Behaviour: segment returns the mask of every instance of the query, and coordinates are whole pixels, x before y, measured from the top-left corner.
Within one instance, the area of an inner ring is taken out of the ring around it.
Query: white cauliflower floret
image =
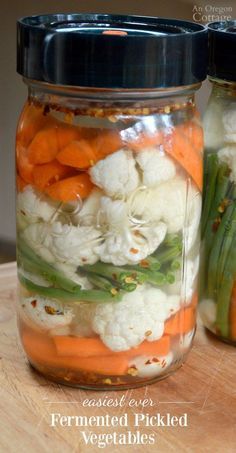
[[[139,183],[139,175],[135,165],[136,164],[131,151],[127,151],[122,149],[101,160],[89,170],[91,179],[94,184],[102,189],[110,196],[122,197],[128,194],[137,188]]]
[[[51,251],[51,237],[50,233],[51,229],[51,225],[44,223],[32,223],[26,228],[22,234],[24,239],[33,250],[37,254],[42,257],[45,261],[55,264],[55,258]]]
[[[96,250],[97,246],[101,241],[101,235],[100,231],[91,226],[81,226],[76,227],[71,225],[63,225],[56,221],[52,226],[50,234],[51,240],[50,250],[57,261],[70,265],[78,267],[76,266],[87,264],[94,264],[99,258]]]
[[[146,225],[157,222],[162,221],[167,225],[167,233],[176,233],[184,229],[185,243],[186,250],[189,251],[195,242],[197,236],[201,213],[201,196],[197,190],[190,184],[189,188],[184,178],[176,177],[166,182],[162,183],[156,187],[145,190],[141,188],[129,196],[128,201],[130,216],[142,222],[146,221]]]
[[[94,249],[99,256],[101,261],[109,263],[110,262],[116,265],[122,265],[136,263],[153,253],[164,239],[166,232],[166,225],[162,222],[157,223],[154,225],[148,226],[141,224],[135,224],[129,216],[128,207],[127,203],[120,200],[113,201],[107,197],[102,197],[101,201],[100,222],[100,227],[104,232],[103,234],[104,242]]]
[[[147,284],[139,287],[134,291],[125,295],[121,302],[112,304],[97,304],[92,321],[92,327],[95,332],[99,334],[104,344],[114,351],[124,351],[137,346],[144,340],[152,341],[157,340],[162,337],[164,330],[164,323],[171,315],[172,304],[168,305],[168,298],[164,292],[159,289],[150,287]]]
[[[150,148],[146,148],[136,154],[136,160],[141,168],[143,173],[142,178],[142,183],[148,187],[154,186],[163,182],[167,181],[171,179],[175,176],[176,172],[176,168],[174,162],[162,152],[161,153],[160,147],[154,147]]]
[[[216,320],[217,310],[217,306],[215,302],[211,299],[205,299],[200,302],[198,307],[199,311],[203,324],[211,330],[214,330],[214,325]]]
[[[176,177],[168,181],[160,184],[157,187],[148,189],[146,191],[138,190],[128,199],[133,216],[140,216],[147,222],[156,222],[162,220],[167,224],[168,233],[177,233],[183,228],[185,216],[186,204],[186,181],[182,178]]]
[[[81,209],[78,213],[74,214],[73,215],[73,219],[75,223],[80,225],[83,226],[96,225],[97,222],[98,212],[100,208],[100,200],[103,194],[101,190],[97,189],[93,189],[91,193],[84,201]]]
[[[191,186],[188,191],[186,203],[187,205],[183,232],[185,251],[187,254],[193,247],[198,237],[200,221],[201,219],[202,201],[202,197],[200,193],[196,189]]]
[[[57,211],[57,205],[52,203],[47,199],[37,193],[32,187],[28,185],[24,190],[17,195],[17,217],[19,221],[20,226],[24,224],[30,223],[37,222],[41,220],[48,222],[54,216]]]
[[[223,139],[224,137],[224,142],[232,143],[236,143],[236,104],[232,104],[226,108],[223,114],[222,120],[224,129],[224,134]]]
[[[58,301],[51,300],[38,296],[23,298],[21,304],[22,310],[26,318],[32,321],[38,326],[46,330],[58,327],[68,326],[72,321],[73,315],[72,310],[62,304]]]
[[[220,161],[226,163],[229,167],[231,171],[230,176],[229,176],[231,181],[235,183],[236,183],[236,145],[232,145],[223,148],[218,152],[218,156]],[[236,134],[236,125],[235,127],[235,136]],[[236,138],[235,141],[236,143]]]
[[[157,376],[165,372],[168,367],[173,363],[173,355],[170,351],[167,355],[163,356],[138,356],[133,359],[129,360],[129,367],[134,367],[137,372],[137,376],[144,378],[150,377],[149,378]]]

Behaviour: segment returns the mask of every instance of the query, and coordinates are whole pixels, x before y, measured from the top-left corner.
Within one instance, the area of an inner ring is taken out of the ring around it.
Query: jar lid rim
[[[155,88],[188,85],[201,82],[206,76],[207,31],[205,26],[194,22],[175,19],[146,16],[80,13],[82,14],[54,14],[29,16],[19,19],[17,23],[17,71],[25,77],[50,83],[83,86],[117,88]]]

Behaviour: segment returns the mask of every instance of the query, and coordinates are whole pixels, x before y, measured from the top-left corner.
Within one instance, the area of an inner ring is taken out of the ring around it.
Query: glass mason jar
[[[17,191],[17,235],[19,290],[18,321],[22,344],[30,362],[34,368],[55,381],[86,388],[102,389],[129,388],[151,383],[168,375],[182,364],[191,345],[195,330],[202,179],[202,130],[194,99],[195,92],[205,75],[205,28],[195,24],[152,18],[80,15],[31,18],[22,19],[18,26],[18,69],[28,87],[29,94],[18,124],[16,141]],[[50,49],[46,40],[44,67],[32,65],[45,21],[45,37],[49,27],[57,44]],[[153,61],[153,50],[163,55],[163,45],[171,53],[177,52],[174,71],[167,67],[165,59],[160,63]],[[107,64],[102,66],[94,50],[94,43],[96,49],[101,43]],[[181,54],[190,51],[191,69],[182,67]],[[133,39],[139,41],[139,55],[134,55]],[[82,59],[63,58],[67,52],[80,55]],[[110,51],[119,47],[119,53]],[[24,55],[25,42],[28,46]]]
[[[202,225],[202,255],[200,312],[204,325],[221,339],[236,344],[236,196],[236,66],[232,63],[236,57],[235,45],[236,47],[235,21],[213,23],[209,25],[210,52],[209,79],[212,84],[212,90],[204,119],[205,147],[205,169],[204,194]],[[227,53],[223,50],[227,48]]]

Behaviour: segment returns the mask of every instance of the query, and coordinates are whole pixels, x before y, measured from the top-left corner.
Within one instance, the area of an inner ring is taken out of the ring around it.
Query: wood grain
[[[218,341],[204,331],[203,327],[199,325],[192,350],[185,365],[178,371],[167,379],[153,385],[133,390],[109,393],[110,398],[121,398],[124,394],[125,402],[124,407],[113,408],[83,407],[83,402],[86,398],[98,400],[105,397],[108,393],[80,390],[51,383],[35,372],[29,366],[18,337],[15,314],[16,292],[16,265],[13,263],[0,266],[0,358],[1,373],[0,378],[0,452],[29,453],[33,452],[76,453],[108,451],[113,453],[128,452],[167,452],[228,453],[235,452],[236,434],[235,430],[236,418],[236,349]],[[128,428],[134,433],[138,428],[141,433],[155,433],[155,445],[119,446],[115,445],[102,449],[95,445],[86,446],[80,432],[81,430],[99,433],[125,432]],[[52,412],[68,415],[121,415],[127,412],[131,427],[108,428],[96,427],[50,427]],[[154,415],[158,412],[164,415],[168,413],[175,415],[188,414],[189,427],[149,427],[133,428],[132,423],[134,412]],[[150,398],[155,402],[155,407],[137,408],[129,407],[130,398],[139,399]]]

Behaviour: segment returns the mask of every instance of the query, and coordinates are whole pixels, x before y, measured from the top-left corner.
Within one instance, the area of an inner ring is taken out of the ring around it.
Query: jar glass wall
[[[201,208],[203,138],[201,125],[194,101],[195,86],[169,90],[129,91],[83,90],[27,81],[29,85],[29,97],[21,115],[17,131],[16,146],[17,190],[17,235],[19,290],[18,319],[22,343],[31,364],[46,376],[59,382],[95,389],[136,387],[163,378],[182,364],[191,345],[195,330],[199,257],[199,227]]]
[[[200,312],[204,325],[212,332],[224,340],[236,344],[236,231],[236,108],[236,82],[228,82],[210,77],[213,87],[204,119],[205,155],[204,200],[202,222],[202,251]]]

